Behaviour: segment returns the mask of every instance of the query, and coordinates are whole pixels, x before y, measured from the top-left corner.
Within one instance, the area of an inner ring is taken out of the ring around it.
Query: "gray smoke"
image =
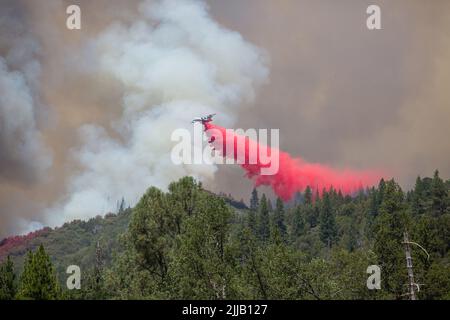
[[[39,91],[39,80],[41,69],[37,56],[39,52],[39,45],[32,35],[26,31],[25,19],[16,9],[11,1],[5,1],[0,4],[0,29],[2,33],[0,37],[0,192],[0,235],[10,229],[24,224],[22,219],[15,216],[16,212],[9,201],[13,199],[18,202],[29,203],[27,199],[21,199],[17,196],[23,188],[28,188],[41,182],[51,164],[51,156],[49,150],[45,147],[39,127],[39,119],[45,110],[40,100]]]
[[[255,88],[265,81],[268,72],[265,66],[264,57],[260,50],[245,41],[238,33],[225,29],[212,20],[204,2],[185,0],[166,0],[157,2],[146,1],[139,5],[139,17],[130,25],[116,22],[90,41],[84,69],[96,74],[115,79],[122,87],[122,117],[113,124],[115,138],[103,127],[96,125],[84,125],[80,131],[83,142],[82,147],[73,153],[83,169],[70,179],[67,198],[49,211],[48,222],[53,225],[76,218],[86,218],[116,209],[116,202],[123,197],[133,205],[150,184],[165,189],[169,183],[185,175],[192,175],[202,180],[212,179],[217,168],[209,165],[176,166],[171,162],[170,154],[174,144],[169,137],[176,128],[191,128],[190,119],[208,113],[217,112],[223,124],[233,125],[238,110],[244,103],[251,103],[255,95]]]
[[[31,0],[1,0],[0,5],[0,222],[0,237],[26,231],[48,223],[55,225],[74,218],[86,218],[115,209],[116,201],[124,197],[131,205],[150,184],[162,187],[182,175],[191,174],[201,178],[207,188],[248,199],[252,186],[237,167],[170,166],[170,132],[177,127],[190,127],[190,118],[215,110],[219,124],[236,128],[279,128],[281,149],[310,161],[325,163],[334,167],[385,168],[406,188],[411,187],[417,175],[431,175],[436,167],[446,179],[450,174],[450,146],[449,142],[450,92],[447,87],[450,80],[450,2],[446,0],[378,0],[382,10],[382,31],[370,31],[365,27],[366,7],[374,1],[334,0],[210,0],[206,1],[72,0],[35,1]],[[82,30],[74,31],[65,29],[66,6],[78,3],[82,11]],[[270,55],[270,83],[259,87],[268,79],[268,60],[258,47]]]
[[[4,2],[1,9],[0,30],[13,30],[14,34],[8,34],[0,40],[0,162],[0,179],[25,183],[31,183],[39,179],[51,163],[48,151],[44,148],[41,135],[38,128],[37,119],[41,107],[38,94],[38,83],[41,70],[40,65],[36,57],[39,48],[37,42],[24,30],[23,25],[18,24],[7,15],[10,11]]]

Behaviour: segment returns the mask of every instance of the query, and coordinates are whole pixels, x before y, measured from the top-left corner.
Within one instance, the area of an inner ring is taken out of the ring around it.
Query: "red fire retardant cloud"
[[[270,186],[278,197],[286,201],[290,200],[296,192],[303,192],[308,185],[320,194],[324,189],[328,190],[332,187],[337,190],[339,190],[345,195],[350,195],[355,193],[364,187],[376,185],[383,175],[380,171],[340,170],[336,170],[328,166],[316,163],[309,163],[298,157],[293,159],[288,153],[262,145],[255,141],[243,136],[234,133],[227,137],[225,128],[213,124],[209,122],[204,124],[205,130],[210,139],[210,144],[225,157],[233,157],[236,161],[241,160],[240,164],[246,173],[246,177],[254,181],[256,187],[263,185]],[[268,155],[279,153],[279,167],[278,172],[272,175],[265,175],[261,174],[261,169],[269,167],[268,162],[262,162],[259,156],[254,161],[250,162],[249,151],[253,149],[266,151]],[[239,143],[245,143],[245,158],[239,159],[237,149]],[[228,137],[234,139],[233,146],[233,153],[226,148],[227,144],[231,145],[231,141],[226,142]]]

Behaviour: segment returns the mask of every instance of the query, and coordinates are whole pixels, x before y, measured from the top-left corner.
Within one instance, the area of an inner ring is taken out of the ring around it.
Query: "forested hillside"
[[[42,244],[50,256],[61,281],[65,282],[67,266],[74,264],[78,265],[83,269],[91,267],[94,263],[97,244],[101,247],[103,257],[107,265],[110,261],[111,253],[119,248],[118,241],[118,236],[126,230],[131,214],[131,209],[124,209],[115,214],[108,214],[104,217],[98,216],[87,221],[76,220],[54,229],[47,228],[31,234],[27,236],[8,238],[3,240],[4,244],[0,246],[0,260],[5,259],[7,255],[10,255],[15,265],[16,272],[21,272],[26,255],[29,250],[33,251]],[[2,250],[3,246],[8,247],[7,250]]]
[[[408,299],[408,279],[403,238],[406,231],[411,241],[421,245],[429,255],[417,246],[412,246],[413,267],[416,283],[420,284],[419,299],[450,299],[450,220],[449,199],[450,181],[444,182],[436,171],[433,178],[417,178],[414,189],[405,193],[394,180],[380,182],[376,188],[362,190],[352,197],[342,195],[338,189],[323,190],[320,195],[309,188],[287,205],[279,199],[273,203],[254,189],[248,210],[242,204],[231,206],[221,197],[206,191],[192,178],[187,177],[171,184],[167,193],[151,187],[134,208],[120,208],[119,212],[87,221],[75,221],[55,230],[45,229],[35,236],[5,250],[0,257],[4,262],[0,268],[0,299],[15,298],[130,299]],[[74,264],[80,266],[82,271],[81,289],[69,291],[65,287],[66,267]],[[368,290],[366,283],[369,274],[365,272],[369,265],[378,265],[381,269],[381,290]],[[42,273],[49,275],[46,280],[59,277],[58,286],[50,285],[52,292],[38,295],[33,288],[34,283],[42,283]],[[47,253],[52,263],[48,264],[45,258]],[[30,249],[36,253],[26,255]],[[7,254],[11,255],[11,260],[6,259]]]

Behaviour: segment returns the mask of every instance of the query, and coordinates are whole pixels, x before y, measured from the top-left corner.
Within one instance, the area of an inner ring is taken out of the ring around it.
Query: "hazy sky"
[[[329,0],[209,0],[208,4],[211,21],[196,23],[197,13],[182,15],[158,14],[180,28],[198,28],[198,34],[191,35],[194,46],[202,46],[202,38],[211,36],[203,28],[215,28],[215,21],[222,27],[240,33],[244,41],[222,30],[215,30],[218,51],[232,61],[240,62],[233,50],[243,50],[242,60],[251,61],[260,72],[234,70],[233,66],[224,67],[225,73],[236,72],[236,81],[249,78],[256,93],[250,99],[243,94],[226,110],[226,99],[220,103],[225,118],[232,117],[236,128],[279,128],[281,149],[312,162],[320,162],[339,168],[384,169],[406,188],[410,187],[417,175],[431,175],[437,167],[444,178],[450,178],[450,89],[450,2],[446,0],[399,0],[395,1]],[[138,8],[141,1],[97,0],[90,1],[32,0],[0,0],[0,236],[33,229],[38,222],[46,223],[49,209],[58,210],[57,204],[69,199],[83,172],[91,172],[109,174],[111,170],[85,167],[79,156],[86,143],[80,136],[79,128],[89,123],[101,128],[114,140],[126,144],[133,132],[123,135],[115,129],[124,112],[124,101],[136,95],[136,84],[129,85],[113,68],[107,72],[96,66],[97,56],[93,48],[106,39],[113,23],[121,23],[126,31],[108,49],[102,48],[102,59],[116,58],[115,51],[129,54],[124,44],[137,28],[126,29],[138,20],[148,21],[151,28],[158,28],[158,19],[151,20],[153,15]],[[248,199],[252,183],[244,179],[239,166],[220,167],[213,179],[206,173],[205,182],[212,190],[232,193],[237,198]],[[82,30],[70,31],[65,28],[65,8],[72,3],[80,4],[82,12]],[[382,30],[369,31],[366,27],[366,9],[369,4],[378,4],[382,11]],[[105,154],[104,148],[111,148],[112,142],[105,147],[100,144],[82,155]],[[150,111],[155,100],[144,95]],[[209,55],[204,55],[205,61],[217,62]],[[162,135],[149,138],[155,140],[168,138]],[[256,46],[257,57],[252,55],[252,45]],[[159,1],[146,1],[149,7]],[[155,180],[150,179],[142,184],[153,184]],[[199,9],[198,17],[203,17],[203,11]]]

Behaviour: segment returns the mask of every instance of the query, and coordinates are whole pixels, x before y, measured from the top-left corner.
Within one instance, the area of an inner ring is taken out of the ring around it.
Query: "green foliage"
[[[446,300],[450,300],[450,265],[443,266],[437,263],[433,263],[430,267],[424,279],[424,282],[429,285],[425,285],[423,286],[419,295],[421,299],[430,300],[440,300],[438,299]]]
[[[0,300],[11,300],[15,298],[16,292],[16,285],[15,280],[14,265],[9,255],[4,263],[0,263]]]
[[[379,200],[379,195],[376,189],[374,188],[372,188],[369,193],[370,205],[369,212],[372,217],[376,217],[378,215],[379,211],[379,206],[380,204],[378,198]]]
[[[106,282],[106,274],[104,268],[104,257],[102,248],[99,241],[96,246],[95,255],[95,262],[94,266],[83,273],[81,284],[81,290],[74,290],[69,294],[71,298],[75,299],[92,300],[98,300],[105,299],[109,297],[109,293],[106,287],[105,280]]]
[[[305,204],[304,208],[305,212],[305,219],[309,225],[310,228],[313,228],[317,226],[319,220],[320,212],[320,201],[316,200],[315,204],[313,205],[309,204]]]
[[[267,208],[270,214],[271,213],[273,212],[272,200],[271,202],[270,198],[267,198],[266,200],[267,204]]]
[[[99,217],[92,218],[87,221],[76,220],[65,224],[61,227],[47,230],[38,236],[19,246],[13,248],[9,253],[14,264],[16,274],[18,275],[23,271],[24,265],[28,251],[35,251],[42,244],[49,255],[52,259],[58,278],[60,284],[64,288],[67,277],[66,270],[69,265],[76,265],[80,266],[81,270],[91,270],[95,263],[95,254],[97,241],[102,243],[102,248],[105,266],[111,264],[112,252],[119,252],[124,249],[119,245],[118,236],[126,231],[131,217],[131,209],[127,209],[120,214],[116,215],[109,214],[103,218]]]
[[[312,191],[310,187],[311,186],[307,186],[305,190],[304,197],[304,201],[305,205],[311,205],[312,203]]]
[[[21,275],[19,285],[18,297],[21,299],[50,300],[58,299],[60,296],[60,291],[54,268],[47,253],[41,244],[35,253],[29,251],[25,264],[23,273]]]
[[[259,210],[258,221],[258,233],[259,237],[262,241],[266,241],[269,239],[270,235],[270,223],[269,212],[268,203],[265,194],[263,194],[261,198]]]
[[[177,237],[176,245],[170,260],[171,298],[182,299],[226,299],[230,289],[227,285],[232,274],[229,253],[230,249],[229,238],[230,221],[232,213],[223,200],[213,196],[208,195],[201,198],[197,213],[184,219],[182,233]]]
[[[378,257],[380,265],[383,271],[384,279],[383,283],[384,289],[393,294],[399,300],[405,291],[405,285],[408,281],[405,265],[405,256],[403,242],[403,233],[408,230],[410,225],[409,216],[406,210],[403,193],[399,185],[392,180],[387,183],[380,208],[380,215],[376,221],[374,250]]]
[[[250,209],[248,213],[248,226],[252,232],[256,235],[258,230],[257,229],[257,220],[256,216],[258,212],[259,208],[259,202],[258,193],[255,187],[252,192],[252,193],[250,201]]]
[[[259,200],[258,193],[256,189],[256,188],[254,188],[251,195],[250,204],[250,209],[253,211],[257,211],[259,206]]]
[[[281,238],[285,240],[286,238],[287,233],[287,229],[285,223],[285,213],[283,201],[279,198],[277,198],[276,204],[276,208],[274,214],[274,222],[275,226],[280,234]]]
[[[299,203],[286,214],[284,204],[278,198],[271,222],[266,195],[262,196],[258,206],[257,228],[256,233],[249,222],[249,212],[255,212],[255,205],[242,217],[233,213],[220,197],[204,192],[192,179],[185,179],[171,185],[168,194],[151,188],[143,197],[134,210],[129,229],[123,240],[128,248],[118,257],[107,275],[106,285],[113,298],[216,299],[380,299],[403,298],[407,279],[402,239],[404,230],[411,230],[411,234],[430,246],[438,261],[447,255],[448,248],[444,245],[449,233],[440,234],[440,226],[429,221],[413,223],[402,190],[394,181],[380,182],[381,189],[372,189],[354,199],[346,197],[332,189],[324,193],[322,199],[316,198],[314,203]],[[441,262],[435,262],[436,266],[425,265],[418,256],[416,260],[417,276],[419,280],[439,279],[442,285],[434,291],[424,292],[422,296],[436,299],[445,297],[447,288]],[[373,291],[366,289],[367,266],[378,263],[382,268],[383,290]],[[308,214],[317,210],[319,219],[312,227],[308,222]],[[377,215],[369,214],[375,202],[377,209]],[[425,232],[430,229],[436,230],[435,234]],[[446,219],[438,223],[446,226]],[[288,230],[290,235],[288,243],[286,237]]]
[[[365,299],[369,300],[376,299],[384,299],[389,297],[386,292],[379,290],[367,290],[367,282],[368,274],[366,273],[367,267],[376,263],[377,257],[371,250],[355,250],[351,252],[344,249],[337,249],[332,252],[331,257],[328,263],[329,264],[331,279],[328,281],[334,283],[336,287],[334,292],[329,292],[329,298],[336,299],[354,300],[355,299]],[[382,275],[382,282],[383,280],[383,274]]]
[[[247,225],[250,230],[256,235],[258,231],[257,228],[257,222],[256,215],[257,211],[250,209],[248,213],[247,220]]]
[[[417,177],[414,189],[412,192],[411,201],[411,206],[413,214],[423,214],[427,212],[431,206],[431,199],[429,193],[429,188],[427,188],[426,182],[421,180],[420,176]]]
[[[305,215],[305,211],[301,206],[297,206],[294,210],[294,215],[292,225],[292,239],[296,239],[305,233],[306,229]]]
[[[438,170],[436,170],[433,179],[431,183],[431,207],[432,213],[436,216],[442,215],[447,212],[448,200],[448,190],[444,182],[439,176]]]
[[[332,206],[331,205],[330,194],[324,191],[323,196],[323,200],[320,215],[320,237],[322,241],[326,246],[331,247],[337,240],[337,229],[335,217]]]
[[[250,209],[234,206],[232,202],[205,190],[190,176],[170,184],[167,193],[153,187],[148,189],[133,209],[127,209],[123,200],[118,206],[119,214],[110,214],[85,221],[75,221],[44,233],[12,251],[12,258],[0,265],[0,299],[14,297],[14,267],[18,273],[23,269],[16,297],[26,299],[56,299],[60,298],[81,299],[407,299],[407,275],[403,235],[407,230],[411,240],[421,244],[430,253],[429,258],[418,246],[412,246],[415,281],[421,284],[418,299],[450,299],[450,220],[448,196],[450,181],[443,182],[436,171],[434,178],[418,178],[414,189],[405,195],[395,180],[381,181],[377,187],[361,191],[355,196],[343,196],[340,191],[331,188],[320,197],[309,188],[294,201],[285,204],[277,198],[275,210],[270,209],[270,202],[264,194],[260,200],[256,189],[252,192]],[[26,249],[35,249],[42,243],[55,263],[61,285],[66,279],[65,268],[71,264],[81,265],[82,273],[82,289],[60,292],[54,269],[42,246],[25,257]],[[381,266],[382,290],[367,290],[367,267],[373,264]]]
[[[146,193],[137,205],[129,225],[128,238],[136,251],[137,255],[136,263],[142,268],[147,270],[158,279],[159,282],[163,282],[167,274],[168,262],[167,255],[171,248],[173,238],[175,234],[181,227],[175,216],[179,212],[170,212],[167,201],[167,196],[156,188],[152,187]],[[180,203],[180,207],[183,207],[190,211],[193,205],[186,200]]]

